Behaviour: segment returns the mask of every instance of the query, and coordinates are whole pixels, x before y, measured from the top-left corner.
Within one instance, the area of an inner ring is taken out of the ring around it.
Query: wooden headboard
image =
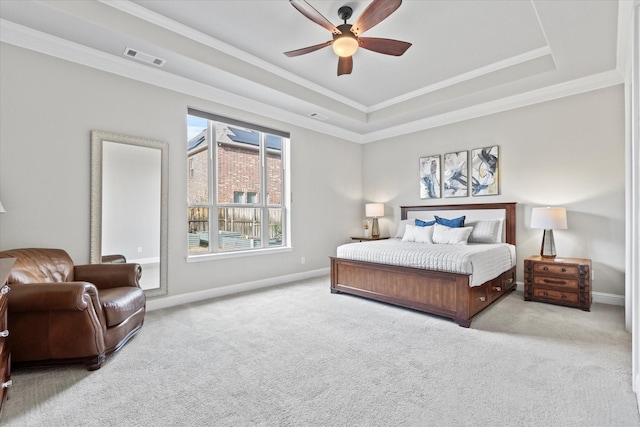
[[[415,206],[401,206],[401,219],[407,219],[410,217],[416,217],[418,213],[422,212],[441,216],[445,216],[447,211],[457,211],[461,215],[467,215],[471,219],[491,219],[481,214],[485,211],[497,216],[492,218],[505,218],[504,224],[505,242],[516,245],[516,202],[508,202],[506,203],[465,204],[443,205]],[[476,217],[472,216],[475,212],[479,215]]]

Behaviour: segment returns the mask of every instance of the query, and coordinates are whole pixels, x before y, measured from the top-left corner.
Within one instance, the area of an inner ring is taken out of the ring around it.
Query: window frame
[[[290,144],[290,133],[276,130],[246,122],[213,114],[189,107],[187,116],[194,116],[207,120],[207,133],[206,141],[208,153],[207,164],[207,174],[208,198],[207,202],[191,202],[187,199],[187,210],[199,207],[208,208],[208,229],[209,236],[218,236],[219,227],[218,222],[219,209],[236,208],[258,209],[260,213],[260,234],[261,242],[266,242],[266,246],[233,250],[221,250],[217,239],[209,239],[208,252],[192,253],[187,247],[187,262],[194,262],[218,259],[257,255],[291,251],[291,217],[290,166],[289,162]],[[239,127],[259,132],[259,183],[260,191],[256,193],[256,198],[259,203],[249,203],[249,192],[243,190],[243,203],[219,203],[218,198],[218,144],[215,127],[215,123],[222,123],[229,126]],[[266,145],[267,134],[281,137],[280,164],[282,204],[270,204],[268,184],[268,157],[270,149]],[[282,237],[281,244],[274,246],[269,246],[269,213],[271,209],[282,209]],[[187,179],[187,193],[189,188],[189,184]]]

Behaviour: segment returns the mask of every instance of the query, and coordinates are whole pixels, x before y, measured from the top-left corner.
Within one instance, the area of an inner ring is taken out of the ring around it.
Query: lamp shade
[[[566,209],[562,207],[538,207],[532,209],[531,216],[530,228],[537,229],[553,230],[554,229],[568,229],[567,224]]]
[[[3,206],[1,200],[0,202],[0,213],[6,213],[6,211]]]
[[[366,217],[380,217],[384,216],[384,204],[378,203],[371,203],[365,205],[365,213]]]

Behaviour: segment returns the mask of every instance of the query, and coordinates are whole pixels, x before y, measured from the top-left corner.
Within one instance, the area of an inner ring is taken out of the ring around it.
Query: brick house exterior
[[[218,203],[233,205],[260,203],[260,161],[258,140],[259,132],[240,129],[218,123],[216,127],[216,146],[218,185]],[[207,133],[206,129],[188,142],[188,202],[190,206],[194,204],[216,204],[215,200],[208,201],[208,144],[206,143]],[[267,135],[266,167],[267,171],[267,196],[269,204],[282,205],[282,141],[280,137]],[[227,231],[240,231],[247,235],[255,235],[259,233],[255,220],[251,220],[247,217],[257,215],[254,209],[248,208],[243,211],[243,220],[235,222],[235,226],[228,225],[227,210],[219,214],[219,229]],[[208,217],[209,213],[207,208],[189,207],[189,233],[208,232]],[[240,229],[240,222],[245,223],[244,227]],[[279,214],[277,222],[282,220]],[[250,228],[246,224],[251,223]]]
[[[258,147],[254,142],[237,136],[241,132],[247,132],[226,126],[220,126],[217,132],[218,194],[218,204],[250,203],[249,194],[260,195],[260,160]],[[188,158],[188,197],[189,203],[207,203],[208,191],[206,129],[189,141]],[[282,204],[282,190],[281,151],[278,138],[271,141],[267,138],[267,191],[269,204]],[[238,193],[245,195],[242,199],[238,201]]]

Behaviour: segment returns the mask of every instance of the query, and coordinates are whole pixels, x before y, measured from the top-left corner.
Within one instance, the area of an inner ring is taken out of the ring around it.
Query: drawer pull
[[[546,267],[543,267],[544,272],[545,271],[548,271],[548,267],[544,266]]]
[[[544,278],[543,281],[548,284],[555,284],[560,285],[564,285],[567,283],[563,280],[556,280]]]
[[[4,330],[0,332],[0,338],[5,338],[9,336],[9,330]]]
[[[0,290],[0,294],[5,294],[9,292],[10,291],[10,287],[8,285],[4,285]]]
[[[565,294],[561,294],[561,298],[564,299],[566,299],[566,295]]]
[[[567,271],[566,268],[563,267],[561,270],[562,272],[566,272]]]
[[[482,302],[486,301],[486,297],[482,296],[477,298],[479,299],[478,300]]]
[[[495,286],[497,287],[493,287],[493,291],[494,290],[498,292],[501,292],[502,290],[503,289],[499,286]]]
[[[12,386],[12,380],[9,380],[1,384],[1,388],[3,389],[8,388]]]

